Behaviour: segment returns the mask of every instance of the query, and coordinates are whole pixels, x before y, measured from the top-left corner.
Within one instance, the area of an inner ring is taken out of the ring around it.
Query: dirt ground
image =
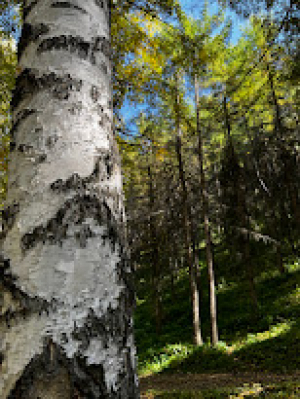
[[[140,377],[140,384],[141,398],[145,399],[150,397],[145,393],[149,390],[154,389],[160,391],[185,390],[189,391],[196,390],[210,389],[230,387],[238,387],[244,384],[259,384],[264,385],[299,380],[299,387],[300,385],[300,371],[290,374],[255,373],[251,372],[232,374],[234,373],[208,374],[185,374],[181,373],[173,374],[164,374],[160,375],[158,374],[145,377]]]

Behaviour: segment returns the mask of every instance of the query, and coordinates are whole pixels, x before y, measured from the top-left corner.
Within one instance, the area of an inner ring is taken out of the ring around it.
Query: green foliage
[[[1,210],[6,193],[7,171],[9,147],[9,130],[11,125],[10,108],[11,93],[14,86],[16,71],[16,46],[13,39],[5,37],[0,31],[0,208]]]

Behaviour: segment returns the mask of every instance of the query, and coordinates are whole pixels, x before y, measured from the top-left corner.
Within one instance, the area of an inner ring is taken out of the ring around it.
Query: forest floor
[[[141,399],[168,398],[174,397],[190,398],[245,397],[288,397],[286,398],[300,397],[300,371],[288,374],[279,374],[264,372],[223,373],[197,374],[186,373],[166,374],[161,375],[157,374],[141,377],[140,382]]]
[[[300,263],[290,266],[285,274],[281,275],[277,271],[262,273],[256,278],[256,287],[259,300],[259,315],[253,315],[251,303],[244,285],[238,281],[219,283],[217,292],[218,298],[218,317],[220,337],[219,343],[214,347],[210,345],[209,298],[207,290],[203,290],[202,311],[202,328],[204,344],[198,348],[192,344],[191,312],[189,298],[189,282],[185,273],[177,282],[173,290],[165,289],[163,300],[164,317],[161,333],[156,335],[150,291],[139,292],[135,317],[135,331],[138,354],[138,366],[142,399],[187,399],[255,398],[300,398]]]

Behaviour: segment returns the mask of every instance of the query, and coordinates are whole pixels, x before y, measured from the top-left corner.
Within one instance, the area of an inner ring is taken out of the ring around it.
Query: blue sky
[[[205,1],[206,0],[181,0],[180,2],[185,12],[189,15],[196,19],[200,16],[201,12],[201,8]],[[235,44],[241,35],[241,31],[240,29],[242,21],[231,11],[226,11],[225,16],[232,19],[233,23],[232,36],[231,34],[230,43]],[[143,105],[133,106],[126,101],[122,108],[121,113],[126,123],[130,122],[130,119],[137,116],[143,109]],[[212,14],[216,14],[219,8],[217,0],[211,0],[209,3],[209,12]],[[130,129],[135,130],[134,125],[130,124]],[[245,27],[245,21],[244,24]]]
[[[181,5],[186,13],[191,16],[195,18],[199,17],[202,5],[205,3],[205,0],[180,0]],[[232,19],[233,23],[233,27],[231,41],[232,44],[235,44],[239,38],[241,34],[240,28],[242,24],[242,20],[236,16],[234,12],[227,10],[225,16]],[[210,0],[209,3],[209,10],[211,14],[217,13],[219,8],[218,2],[215,0]]]

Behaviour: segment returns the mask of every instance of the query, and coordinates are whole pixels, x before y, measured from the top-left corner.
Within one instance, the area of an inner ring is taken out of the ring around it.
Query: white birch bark
[[[7,205],[2,215],[3,223],[0,268],[1,289],[0,300],[0,354],[0,398],[40,398],[44,399],[77,398],[138,398],[138,393],[132,325],[133,293],[131,283],[131,271],[127,258],[123,231],[124,217],[120,163],[112,129],[112,113],[110,35],[108,0],[73,0],[65,1],[43,0],[26,1],[24,7],[24,25],[18,51],[20,70],[12,103],[13,116],[12,147],[9,174]]]

